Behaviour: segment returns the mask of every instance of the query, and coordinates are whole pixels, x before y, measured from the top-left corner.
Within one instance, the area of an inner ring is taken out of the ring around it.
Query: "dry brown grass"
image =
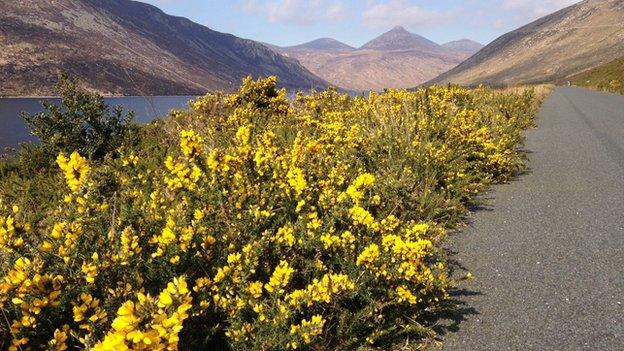
[[[538,84],[536,85],[521,85],[503,88],[499,90],[506,93],[513,93],[520,94],[531,88],[534,92],[535,96],[534,102],[535,100],[536,107],[539,107],[552,92],[556,86],[553,84]]]

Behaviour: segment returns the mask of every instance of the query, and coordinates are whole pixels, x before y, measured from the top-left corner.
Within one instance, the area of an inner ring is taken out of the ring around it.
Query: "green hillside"
[[[624,57],[622,57],[606,64],[587,71],[574,76],[569,80],[575,85],[595,88],[624,94]]]

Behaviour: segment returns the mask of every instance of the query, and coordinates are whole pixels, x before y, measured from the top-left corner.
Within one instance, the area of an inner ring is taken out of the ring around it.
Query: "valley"
[[[383,34],[358,48],[354,48],[338,41],[326,38],[295,46],[287,47],[269,46],[276,52],[296,59],[310,71],[333,85],[354,91],[361,92],[372,90],[380,91],[387,88],[409,88],[425,82],[454,67],[483,47],[480,43],[465,39],[440,45],[416,34],[411,33],[399,26]]]

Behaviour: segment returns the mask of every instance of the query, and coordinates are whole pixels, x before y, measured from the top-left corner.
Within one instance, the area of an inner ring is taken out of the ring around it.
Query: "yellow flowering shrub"
[[[27,216],[16,206],[0,201],[0,305],[4,318],[0,323],[3,347],[12,350],[28,349],[161,350],[192,349],[239,350],[350,350],[369,347],[391,348],[394,343],[423,336],[424,313],[434,313],[443,306],[451,286],[444,251],[439,247],[447,228],[459,223],[469,200],[492,181],[508,179],[523,163],[515,148],[522,142],[522,131],[530,125],[535,106],[531,94],[505,94],[482,88],[436,87],[411,92],[396,90],[355,98],[330,90],[288,100],[285,90],[277,89],[274,77],[262,80],[245,80],[238,94],[210,94],[190,103],[189,111],[177,111],[162,125],[162,135],[177,134],[174,149],[168,144],[120,151],[121,157],[90,165],[80,154],[58,155],[59,178],[67,187],[47,208],[45,217]]]
[[[83,184],[90,169],[90,167],[85,158],[79,155],[75,150],[68,159],[64,154],[59,154],[57,161],[58,165],[64,173],[67,184],[70,189],[75,192]]]

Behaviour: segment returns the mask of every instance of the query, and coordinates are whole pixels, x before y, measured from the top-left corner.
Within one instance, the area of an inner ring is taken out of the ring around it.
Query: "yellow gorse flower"
[[[397,293],[399,303],[400,302],[406,302],[410,304],[415,304],[418,302],[417,297],[410,292],[405,286],[399,286],[396,291]]]
[[[181,330],[184,320],[188,318],[188,312],[191,307],[192,299],[184,277],[173,279],[160,294],[158,298],[153,298],[149,295],[145,295],[141,293],[136,294],[136,302],[131,300],[124,303],[117,312],[117,316],[112,323],[112,330],[108,332],[104,339],[95,346],[94,350],[116,350],[177,349],[179,339],[178,335]]]
[[[56,161],[59,166],[64,173],[66,182],[69,188],[75,193],[85,182],[88,174],[90,170],[90,166],[85,158],[75,151],[68,158],[63,154],[59,154]]]
[[[355,283],[348,275],[340,274],[328,274],[323,276],[320,280],[316,279],[304,289],[300,290],[296,290],[289,294],[286,299],[289,303],[295,307],[297,307],[302,304],[311,307],[314,303],[319,302],[330,303],[333,296],[342,294],[346,292],[353,291],[355,288]]]
[[[265,289],[270,293],[277,292],[282,292],[284,287],[288,284],[292,275],[296,271],[289,266],[288,262],[284,261],[280,261],[279,265],[275,269],[273,273],[270,278],[269,282],[264,285]]]
[[[183,153],[189,160],[193,160],[200,155],[203,145],[203,138],[194,131],[190,130],[183,130],[180,134],[180,146]]]
[[[54,332],[54,338],[48,342],[48,346],[49,350],[56,351],[63,351],[68,350],[68,345],[67,345],[69,326],[65,325],[60,329],[56,329]]]
[[[375,176],[369,173],[365,173],[358,176],[354,181],[347,189],[344,195],[339,196],[339,201],[344,201],[346,195],[350,197],[355,204],[359,204],[363,197],[364,196],[363,189],[371,187],[375,181]]]
[[[449,296],[448,266],[441,246],[449,224],[456,225],[466,211],[465,202],[493,181],[504,180],[523,164],[516,148],[522,140],[522,130],[530,125],[535,102],[530,94],[502,93],[483,88],[431,87],[414,91],[395,90],[354,97],[331,90],[288,98],[272,78],[259,80],[246,79],[239,92],[233,94],[211,93],[190,103],[188,111],[175,111],[163,122],[141,127],[141,144],[119,150],[117,156],[90,164],[76,152],[57,159],[68,188],[42,197],[18,199],[15,205],[2,202],[16,197],[0,188],[0,252],[6,263],[0,270],[0,308],[4,312],[7,349],[98,350],[171,350],[214,346],[216,334],[225,348],[247,350],[272,349],[340,349],[347,340],[350,348],[394,348],[382,343],[401,335],[419,336],[424,308],[434,312]],[[179,140],[152,140],[178,134]]]
[[[314,315],[310,320],[303,319],[299,325],[292,325],[290,332],[293,335],[299,336],[302,340],[304,344],[310,344],[315,336],[321,335],[325,324],[325,320],[322,316],[318,315]],[[295,342],[290,342],[290,348],[295,349],[299,349],[299,343]]]

